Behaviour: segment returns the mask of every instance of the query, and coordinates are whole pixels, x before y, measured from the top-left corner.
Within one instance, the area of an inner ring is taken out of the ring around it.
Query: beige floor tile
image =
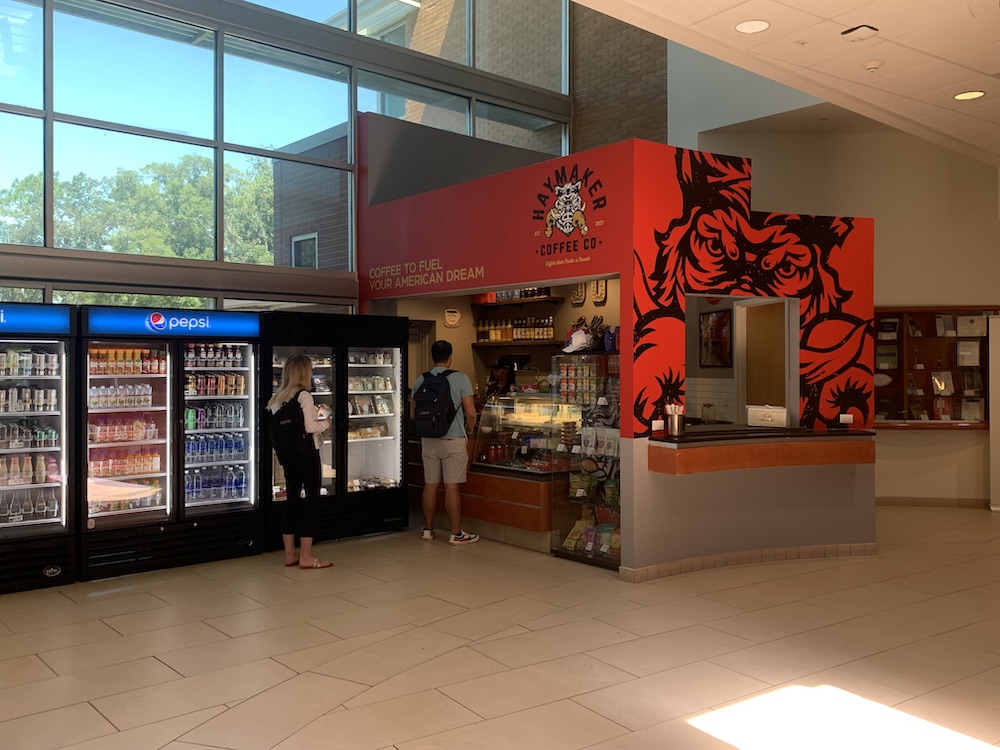
[[[123,732],[112,734],[66,746],[63,750],[160,750],[185,733],[218,715],[223,709],[217,707],[195,712]]]
[[[718,656],[709,657],[712,663],[772,685],[778,685],[822,670],[844,665],[873,653],[873,648],[816,632],[805,632]]]
[[[41,611],[51,608],[57,609],[73,602],[73,598],[67,596],[67,590],[76,588],[81,584],[70,584],[72,585],[10,593],[0,596],[0,623],[9,616]]]
[[[591,651],[587,655],[639,677],[646,676],[694,662],[708,659],[732,652],[738,652],[756,645],[754,642],[725,633],[703,625],[695,625]]]
[[[472,608],[503,601],[511,597],[520,596],[564,583],[569,580],[564,576],[522,570],[511,576],[484,583],[467,583],[461,586],[439,590],[435,593],[436,597],[468,608]]]
[[[734,746],[718,739],[694,727],[685,719],[681,718],[659,724],[634,732],[623,735],[611,740],[587,747],[588,750],[734,750]]]
[[[78,583],[58,589],[67,598],[80,604],[92,601],[141,593],[153,593],[161,589],[175,589],[187,586],[204,584],[205,579],[189,568],[170,568],[165,570],[144,572],[140,575],[123,576]]]
[[[294,672],[271,660],[266,660],[174,681],[167,684],[143,688],[92,701],[93,705],[120,730],[126,730],[211,707],[216,707],[251,697],[293,677]]]
[[[1000,617],[995,617],[978,623],[946,632],[935,638],[937,638],[995,654],[1000,654]]]
[[[71,743],[114,734],[115,728],[86,702],[61,708],[37,713],[13,720],[0,722],[0,741],[4,750],[55,750]]]
[[[243,664],[248,664],[266,658],[328,643],[338,639],[327,632],[307,624],[299,624],[230,639],[223,641],[179,650],[161,654],[160,659],[183,676],[189,677]]]
[[[593,743],[622,734],[625,730],[612,722],[570,701],[557,702],[486,721],[470,726],[398,745],[399,750],[511,750],[521,748],[535,750],[576,750],[590,747]]]
[[[278,573],[258,573],[242,577],[217,580],[206,580],[202,582],[167,588],[157,589],[154,595],[169,604],[183,606],[198,602],[210,597],[218,598],[249,593],[256,593],[268,588],[280,589],[293,586],[296,582]],[[315,575],[315,571],[305,571],[302,575]]]
[[[194,622],[160,629],[74,647],[44,652],[40,658],[57,673],[63,675],[93,669],[196,646],[227,640],[224,634],[202,622]]]
[[[105,623],[123,635],[127,635],[160,628],[179,625],[259,608],[265,606],[259,602],[240,594],[228,594],[228,595],[200,597],[184,605],[173,605],[143,612],[104,618]]]
[[[928,599],[930,595],[913,590],[896,587],[890,583],[873,583],[854,588],[842,589],[832,593],[818,595],[805,600],[805,603],[840,612],[856,617],[875,613]]]
[[[370,586],[385,585],[379,580],[354,571],[330,569],[315,572],[322,574],[295,582],[294,586],[271,587],[245,590],[244,595],[267,606],[277,606],[332,595],[337,595],[347,592],[360,590]]]
[[[361,685],[330,677],[306,673],[280,684],[244,701],[234,708],[188,732],[180,739],[198,746],[205,745],[244,750],[268,750],[313,721],[325,715],[364,689]]]
[[[475,643],[484,643],[492,641],[533,632],[522,626],[514,626],[476,640]]]
[[[598,621],[583,621],[480,644],[473,644],[472,648],[509,667],[515,668],[552,660],[635,639],[636,635]]]
[[[927,692],[975,675],[1000,665],[1000,655],[990,653],[956,644],[942,639],[930,638],[840,665],[841,670],[917,695]]]
[[[370,688],[346,703],[347,708],[356,707],[467,681],[493,674],[506,671],[507,667],[469,648],[460,648],[432,659],[389,678]]]
[[[146,658],[122,664],[105,667],[71,675],[54,677],[0,690],[0,722],[42,711],[46,711],[70,705],[177,680],[179,675],[154,658]]]
[[[360,606],[335,595],[328,595],[293,603],[254,609],[243,612],[205,620],[208,625],[233,638],[297,624],[304,624],[311,620],[322,619],[360,610]]]
[[[753,612],[715,620],[710,623],[712,627],[761,643],[826,626],[849,618],[844,614],[808,604],[794,602]]]
[[[319,646],[302,649],[296,651],[274,656],[274,660],[300,673],[313,669],[321,665],[352,653],[369,645],[395,636],[415,628],[411,625],[404,625],[346,639],[338,640]]]
[[[437,691],[428,691],[422,693],[328,714],[318,719],[275,746],[274,750],[375,750],[475,723],[479,717]]]
[[[825,588],[795,580],[785,579],[777,579],[726,590],[701,594],[703,598],[722,603],[747,611],[751,611],[804,600],[828,592]]]
[[[912,574],[928,569],[927,563],[912,560],[884,559],[871,561],[866,558],[857,558],[857,560],[848,564],[800,574],[791,579],[825,588],[832,591],[854,588],[874,583],[886,582],[898,577]]]
[[[477,640],[528,621],[560,611],[560,607],[556,605],[534,600],[528,597],[513,597],[497,603],[483,606],[439,620],[427,627],[432,629],[471,640]]]
[[[626,592],[633,588],[634,584],[627,583],[614,578],[606,578],[602,577],[595,580],[588,579],[569,582],[530,593],[527,597],[562,607],[571,607]]]
[[[719,620],[730,616],[742,614],[744,610],[696,596],[670,602],[599,617],[600,621],[613,625],[641,636],[648,636],[693,625]]]
[[[340,597],[368,608],[401,601],[423,595],[434,594],[440,590],[467,585],[468,581],[454,576],[441,573],[435,573],[386,583],[375,580],[375,585],[343,592]]]
[[[517,712],[547,703],[634,680],[632,675],[590,657],[579,654],[503,672],[440,688],[442,692],[481,716],[488,719]]]
[[[860,697],[888,706],[896,706],[915,696],[911,694],[848,672],[838,668],[833,668],[816,672],[812,674],[799,677],[786,683],[811,687],[827,685],[835,687]]]
[[[560,625],[622,612],[639,608],[639,604],[622,596],[610,596],[556,611],[554,613],[521,623],[523,626],[532,630],[539,630]]]
[[[643,729],[750,694],[769,687],[764,683],[704,661],[657,673],[622,684],[576,697],[575,701],[631,730]]]
[[[40,653],[56,649],[117,638],[120,634],[104,623],[97,621],[49,628],[44,627],[45,619],[41,615],[38,619],[39,628],[29,632],[0,638],[0,655],[5,659]]]
[[[633,584],[633,588],[618,595],[643,606],[652,606],[690,598],[709,592],[725,590],[734,587],[727,582],[710,578],[703,571],[689,574],[672,576],[639,584]]]
[[[0,661],[0,690],[11,687],[54,677],[56,673],[41,659],[34,655],[30,655],[7,659]]]
[[[466,639],[422,628],[411,630],[357,650],[352,653],[314,668],[312,671],[365,685],[374,685],[434,658],[460,649],[468,643]]]
[[[312,621],[312,624],[342,638],[349,638],[401,625],[414,623],[434,617],[443,617],[462,612],[464,608],[437,598],[428,596],[419,596],[399,602],[370,608],[342,615]]]
[[[955,592],[986,584],[997,582],[997,576],[981,572],[965,570],[954,567],[927,571],[892,579],[892,585],[898,587],[936,596]]]
[[[45,608],[44,624],[48,628],[87,622],[122,614],[158,609],[166,606],[162,600],[151,594],[142,593],[122,597],[118,597],[78,604],[67,601],[64,605]],[[39,629],[40,619],[35,611],[7,614],[3,619],[4,624],[15,633],[27,633]]]

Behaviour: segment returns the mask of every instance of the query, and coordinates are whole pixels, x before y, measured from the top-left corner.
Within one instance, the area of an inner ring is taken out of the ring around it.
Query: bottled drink
[[[11,501],[9,508],[9,518],[11,522],[14,522],[23,520],[21,497],[19,492],[14,492]]]
[[[21,512],[22,520],[32,520],[34,517],[34,506],[30,492],[25,492],[21,504]]]
[[[20,461],[19,456],[12,456],[10,462],[10,468],[8,474],[8,484],[22,484],[22,479]]]
[[[235,472],[234,487],[235,497],[240,498],[246,497],[247,483],[246,471],[240,466]]]
[[[242,347],[238,346],[234,346],[233,357],[233,367],[238,368],[243,367],[243,356]]]
[[[41,454],[37,454],[35,459],[34,472],[34,481],[36,484],[40,484],[44,483],[46,474],[46,465],[44,456]]]
[[[223,497],[227,499],[231,499],[237,497],[235,493],[235,472],[233,466],[227,466],[225,469],[225,475],[223,489],[224,492]]]
[[[0,456],[0,486],[7,486],[8,482],[8,476],[7,461],[6,457]]]
[[[236,460],[242,460],[246,458],[246,436],[242,433],[237,433],[234,438],[234,454],[233,458]]]
[[[60,508],[59,497],[55,488],[51,488],[48,494],[47,501],[47,512],[46,514],[48,518],[58,518],[60,515]]]
[[[4,494],[0,494],[0,525],[7,523],[9,521],[10,509],[10,499],[5,492]]]

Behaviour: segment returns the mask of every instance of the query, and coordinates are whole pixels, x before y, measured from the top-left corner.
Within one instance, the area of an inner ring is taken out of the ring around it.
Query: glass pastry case
[[[477,433],[472,463],[478,467],[517,472],[523,474],[549,474],[555,472],[569,472],[579,461],[577,439],[581,424],[582,413],[580,404],[560,402],[551,394],[513,394],[492,399],[484,405]]]

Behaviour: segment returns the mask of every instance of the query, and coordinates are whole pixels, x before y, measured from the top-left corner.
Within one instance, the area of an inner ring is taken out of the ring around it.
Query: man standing
[[[445,509],[451,525],[450,545],[472,544],[479,541],[479,535],[465,533],[461,527],[461,506],[460,485],[466,481],[468,460],[467,447],[467,436],[475,429],[476,417],[473,388],[468,376],[460,372],[452,371],[447,375],[452,401],[457,411],[446,433],[441,437],[422,437],[421,442],[424,477],[424,487],[422,493],[422,508],[425,521],[421,539],[430,540],[434,539],[434,518],[438,488],[443,480],[445,492]],[[431,345],[431,353],[434,365],[429,374],[436,375],[451,369],[453,346],[447,340],[438,340]],[[416,379],[411,392],[416,393],[425,379],[423,374]],[[415,404],[411,399],[410,412],[414,416]]]

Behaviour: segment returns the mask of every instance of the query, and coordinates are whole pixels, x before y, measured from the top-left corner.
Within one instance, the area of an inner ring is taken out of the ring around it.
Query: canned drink
[[[59,374],[59,357],[57,353],[49,353],[45,355],[45,366],[46,374],[50,376],[55,376]]]
[[[45,390],[41,388],[36,388],[33,393],[33,403],[34,411],[40,412],[45,410],[46,402],[46,397]]]
[[[32,353],[32,375],[46,375],[46,354],[41,352]]]

